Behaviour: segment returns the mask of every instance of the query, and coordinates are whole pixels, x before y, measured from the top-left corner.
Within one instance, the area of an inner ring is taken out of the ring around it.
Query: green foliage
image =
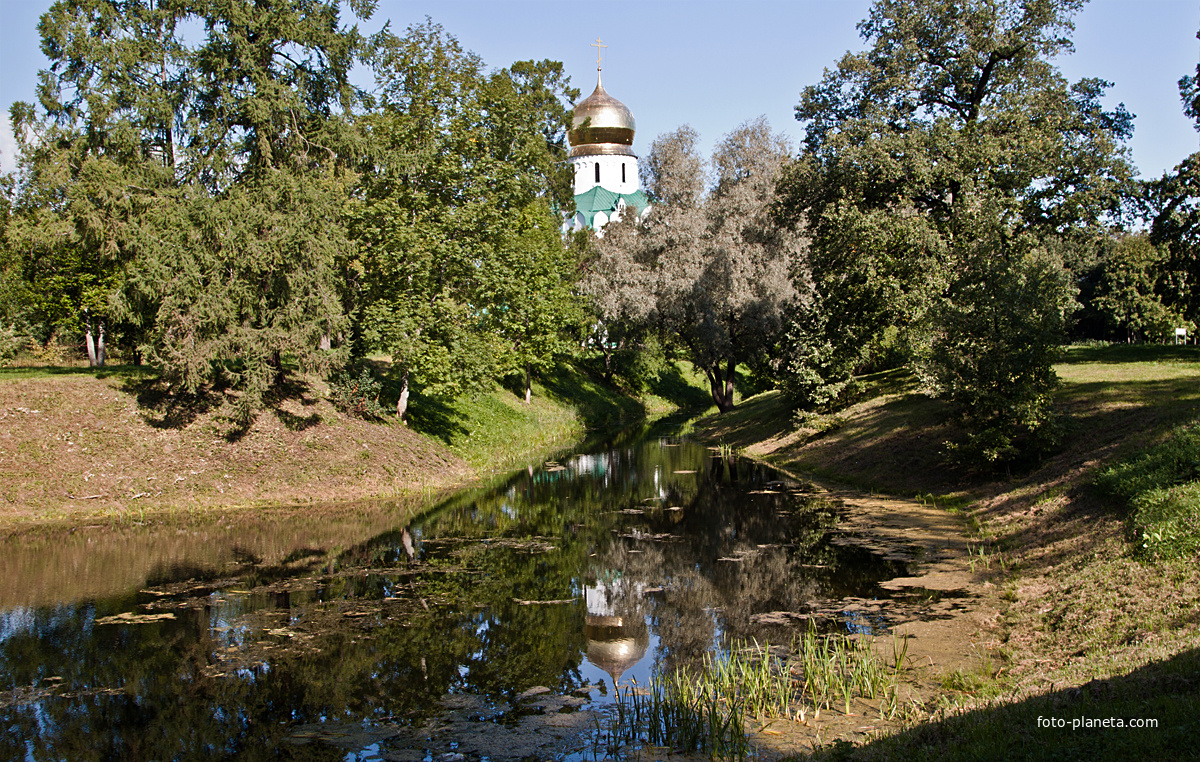
[[[1138,553],[1146,557],[1161,558],[1189,557],[1200,551],[1200,425],[1194,423],[1176,428],[1166,441],[1147,450],[1131,460],[1106,469],[1097,478],[1097,486],[1104,492],[1123,500],[1132,510],[1130,521]]]
[[[370,369],[364,366],[356,377],[348,370],[340,373],[329,382],[329,400],[338,409],[347,414],[366,419],[383,419],[387,413],[378,401],[383,388]]]
[[[592,297],[602,325],[601,343],[607,353],[612,343],[652,330],[684,350],[688,359],[707,376],[714,403],[723,411],[733,407],[738,364],[763,365],[783,326],[783,316],[798,295],[790,277],[802,251],[802,239],[770,216],[777,180],[791,150],[784,138],[772,132],[764,117],[745,123],[723,138],[711,157],[716,181],[714,188],[704,189],[703,163],[694,150],[698,135],[688,126],[655,139],[647,161],[647,191],[659,202],[645,219],[607,226],[582,288]]]
[[[482,325],[505,341],[505,360],[500,365],[523,373],[526,399],[532,394],[532,374],[549,367],[560,357],[573,352],[583,331],[584,317],[582,306],[574,291],[577,276],[576,267],[563,243],[558,223],[545,203],[535,202],[514,214],[495,254],[480,267],[477,276],[481,284],[479,303],[489,305]]]
[[[1148,215],[1151,219],[1150,242],[1166,250],[1166,257],[1161,266],[1155,290],[1165,306],[1193,325],[1200,324],[1200,257],[1196,256],[1200,248],[1200,153],[1188,157],[1163,177],[1147,185]]]
[[[1151,221],[1150,238],[1155,245],[1166,248],[1167,256],[1156,290],[1165,305],[1195,327],[1200,323],[1200,249],[1200,152],[1188,157],[1161,178],[1146,184],[1143,199],[1143,210]],[[1184,75],[1178,83],[1185,113],[1200,128],[1200,64],[1193,75]]]
[[[936,307],[935,325],[939,327],[929,341],[927,354],[918,359],[918,368],[933,390],[950,402],[968,430],[964,440],[950,444],[952,457],[964,465],[1005,465],[1040,454],[1056,443],[1052,417],[1052,394],[1059,382],[1051,366],[1059,355],[1067,315],[1073,305],[1069,284],[1059,264],[1037,249],[1005,251],[1000,237],[989,240],[980,235],[979,248],[964,265],[964,270],[952,283],[950,297]]]
[[[975,2],[898,0],[877,3],[859,27],[869,49],[847,55],[819,83],[804,89],[796,117],[806,125],[806,149],[781,184],[780,214],[808,226],[812,236],[807,272],[814,294],[809,308],[821,318],[792,331],[784,366],[793,394],[811,406],[827,405],[838,397],[838,384],[896,352],[921,361],[927,375],[971,418],[969,425],[987,427],[968,448],[986,460],[1009,460],[1031,432],[1047,421],[1045,400],[1051,384],[1052,334],[1061,327],[1065,293],[1045,241],[1086,236],[1118,209],[1132,174],[1123,142],[1132,132],[1132,117],[1120,106],[1107,112],[1099,101],[1109,83],[1087,78],[1071,85],[1048,62],[1070,48],[1071,15],[1082,5],[1074,0]],[[1028,352],[992,325],[995,316],[1023,339],[1037,339]],[[969,411],[974,402],[987,403],[980,415]],[[993,296],[1014,301],[988,303]]]
[[[14,359],[26,343],[25,337],[20,334],[13,325],[7,326],[0,324],[0,365],[5,364]]]
[[[563,347],[559,337],[576,319],[566,284],[574,281],[573,264],[557,235],[545,205],[552,199],[569,199],[569,175],[564,182],[565,100],[576,96],[557,62],[522,62],[488,75],[482,61],[429,20],[397,37],[385,31],[372,41],[374,67],[380,98],[376,109],[361,119],[366,148],[360,181],[349,209],[350,225],[360,253],[348,265],[347,302],[366,347],[387,352],[405,385],[428,396],[455,396],[488,387],[491,380],[512,370],[542,367]],[[532,295],[545,288],[544,301]]]
[[[1139,339],[1158,342],[1173,335],[1173,328],[1184,325],[1184,320],[1165,307],[1155,290],[1156,283],[1162,274],[1165,257],[1144,235],[1131,235],[1120,238],[1113,252],[1099,265],[1100,277],[1093,300],[1094,307],[1108,322],[1113,333],[1129,342]]]
[[[342,357],[318,348],[322,336],[336,335],[345,323],[334,278],[336,261],[349,247],[341,217],[347,191],[346,160],[351,143],[347,115],[359,98],[346,79],[360,42],[356,30],[341,25],[337,4],[299,0],[252,6],[232,2],[112,3],[96,0],[60,0],[42,18],[39,28],[50,68],[41,75],[38,106],[15,104],[14,124],[21,141],[20,182],[9,235],[21,241],[23,276],[30,292],[30,318],[54,331],[86,332],[91,355],[93,332],[102,342],[106,327],[157,365],[165,378],[192,392],[216,382],[231,384],[236,394],[226,413],[241,424],[251,419],[266,393],[293,368],[324,373]],[[190,25],[203,30],[185,40],[180,28]]]

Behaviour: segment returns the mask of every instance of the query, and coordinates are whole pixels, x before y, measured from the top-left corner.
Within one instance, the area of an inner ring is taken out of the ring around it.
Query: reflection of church
[[[631,209],[635,215],[644,215],[650,208],[649,200],[639,187],[638,160],[632,149],[635,132],[635,121],[628,107],[605,91],[600,78],[600,60],[598,56],[597,65],[597,86],[592,94],[575,105],[572,126],[568,134],[570,145],[569,160],[573,168],[576,214],[564,221],[564,231],[576,231],[589,227],[599,232],[608,222],[619,219]],[[598,49],[604,46],[597,40]]]
[[[649,634],[641,607],[635,604],[641,597],[644,584],[630,584],[627,578],[615,577],[607,581],[601,580],[585,588],[586,617],[585,622],[585,636],[587,640],[587,660],[610,675],[615,686],[622,675],[645,656],[649,643]]]

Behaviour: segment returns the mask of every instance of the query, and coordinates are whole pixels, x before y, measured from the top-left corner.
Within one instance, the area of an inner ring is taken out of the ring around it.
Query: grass
[[[948,470],[940,458],[939,445],[956,434],[940,402],[925,396],[912,378],[898,373],[885,377],[845,411],[837,428],[800,427],[780,395],[766,394],[748,399],[734,412],[698,423],[697,430],[712,442],[722,441],[795,470],[879,494],[911,496],[965,512],[972,528],[967,567],[977,573],[1003,573],[1003,583],[976,591],[995,613],[995,622],[971,636],[1005,658],[1002,671],[980,658],[937,677],[943,701],[911,708],[910,725],[883,736],[828,747],[818,759],[1194,759],[1200,697],[1200,572],[1194,548],[1177,560],[1144,547],[1152,524],[1182,527],[1179,533],[1195,536],[1196,461],[1179,424],[1200,419],[1200,348],[1115,345],[1068,348],[1055,368],[1062,382],[1054,399],[1065,430],[1061,449],[1013,475],[970,475]],[[1071,728],[1071,720],[1155,718],[1158,729]],[[1038,716],[1065,719],[1066,728],[1039,727]],[[1096,489],[1099,474],[1111,473],[1117,485]],[[1118,495],[1143,495],[1136,506]]]
[[[1131,535],[1138,554],[1151,558],[1174,558],[1195,557],[1200,551],[1200,424],[1194,423],[1175,428],[1165,440],[1124,461],[1102,471],[1095,482],[1102,491],[1119,499],[1131,509],[1130,522]]]
[[[680,670],[655,678],[643,689],[635,683],[618,692],[607,726],[597,734],[597,745],[610,756],[622,749],[648,744],[684,753],[698,752],[718,758],[744,759],[750,749],[744,726],[752,718],[761,722],[778,717],[802,722],[807,716],[835,710],[851,717],[855,698],[878,699],[880,715],[894,716],[898,706],[898,682],[906,667],[907,639],[893,637],[891,658],[882,657],[868,642],[840,635],[819,635],[813,627],[794,639],[790,649],[772,649],[769,644],[737,643],[725,655],[708,655],[698,670]]]
[[[219,418],[221,392],[190,396],[159,381],[150,368],[126,365],[95,369],[76,367],[16,367],[0,369],[0,500],[9,508],[0,514],[0,533],[99,520],[106,523],[189,510],[370,499],[430,493],[524,464],[527,459],[577,439],[589,428],[610,426],[642,417],[646,405],[565,366],[545,385],[538,384],[530,406],[500,385],[477,397],[446,401],[414,395],[410,405],[411,425],[405,427],[390,413],[371,421],[344,414],[330,405],[324,381],[297,377],[268,397],[269,406],[238,436],[227,436]],[[680,370],[668,384],[687,379]],[[680,388],[669,393],[686,400]],[[390,403],[385,389],[380,402]],[[703,391],[691,388],[693,399]]]
[[[474,467],[486,471],[504,470],[518,464],[531,452],[542,452],[578,439],[588,430],[609,429],[641,419],[649,413],[675,409],[679,406],[706,407],[711,401],[703,390],[694,385],[697,377],[688,364],[676,363],[673,371],[662,375],[647,397],[639,399],[624,396],[581,371],[574,363],[561,363],[544,381],[535,381],[531,403],[527,405],[510,389],[500,385],[485,393],[453,400],[422,399],[412,403],[408,417],[411,429],[439,440]]]
[[[997,696],[966,707],[946,706],[928,720],[901,732],[870,741],[855,749],[844,746],[816,755],[816,759],[872,759],[889,760],[936,759],[951,762],[959,760],[1001,760],[1119,762],[1135,759],[1174,760],[1197,759],[1196,738],[1200,731],[1200,718],[1194,710],[1200,703],[1200,651],[1190,650],[1161,662],[1153,662],[1127,674],[1074,687],[1055,687],[1031,696]],[[1133,727],[1134,723],[1151,723],[1154,727]]]
[[[535,384],[534,398],[528,405],[510,392],[498,386],[485,393],[450,401],[428,399],[412,404],[407,421],[412,430],[440,441],[475,469],[490,472],[511,468],[530,453],[545,451],[579,437],[584,432],[584,423],[573,408],[558,403],[548,397],[544,388]]]
[[[118,364],[95,368],[84,365],[70,366],[36,365],[22,365],[7,367],[0,366],[0,382],[25,379],[42,379],[69,376],[89,376],[100,379],[110,378],[122,378],[135,379],[155,376],[154,369],[144,365]]]

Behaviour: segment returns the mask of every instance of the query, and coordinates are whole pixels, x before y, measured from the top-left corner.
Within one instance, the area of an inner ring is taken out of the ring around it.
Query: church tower
[[[567,132],[570,148],[569,158],[574,174],[574,188],[577,213],[566,221],[564,227],[570,232],[590,227],[599,232],[606,223],[619,218],[631,208],[634,214],[643,215],[650,207],[649,201],[639,187],[639,173],[637,157],[632,148],[635,131],[635,120],[627,107],[605,91],[601,79],[599,50],[605,46],[598,40],[592,45],[598,48],[596,88],[592,94],[575,105],[571,129]]]

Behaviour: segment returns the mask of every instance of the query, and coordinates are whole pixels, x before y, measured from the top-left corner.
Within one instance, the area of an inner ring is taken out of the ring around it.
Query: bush
[[[1132,508],[1130,527],[1138,555],[1155,558],[1175,558],[1200,553],[1200,425],[1194,423],[1174,430],[1168,440],[1147,450],[1132,460],[1109,468],[1097,476],[1096,485],[1104,492],[1119,498]]]
[[[341,373],[329,382],[329,400],[339,411],[364,419],[383,419],[387,411],[378,403],[382,385],[373,375],[369,368],[363,367],[356,378],[349,369]]]
[[[1059,382],[1052,365],[1059,355],[1067,315],[1073,303],[1069,282],[1061,265],[1043,253],[988,245],[986,237],[971,251],[950,290],[950,296],[934,309],[931,341],[916,363],[919,374],[934,393],[950,402],[967,434],[962,440],[947,445],[947,453],[958,466],[990,468],[1030,463],[1058,445],[1059,432],[1053,414],[1053,393]]]
[[[1141,495],[1133,501],[1132,530],[1139,554],[1154,558],[1179,558],[1200,555],[1200,482],[1192,482],[1184,485],[1162,489],[1156,489]]]
[[[4,365],[13,360],[24,347],[26,343],[26,338],[18,333],[15,327],[0,325],[0,365]]]

